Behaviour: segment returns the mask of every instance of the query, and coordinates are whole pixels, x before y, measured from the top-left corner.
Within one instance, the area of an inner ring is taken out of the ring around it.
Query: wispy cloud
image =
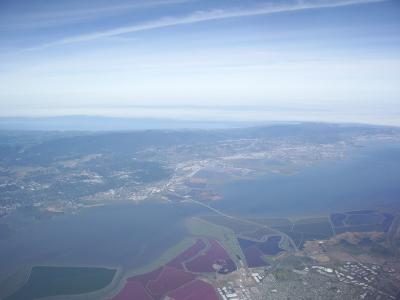
[[[42,45],[32,49],[44,48],[52,46],[62,45],[95,40],[125,34],[149,30],[155,29],[203,22],[223,19],[264,15],[287,12],[291,12],[314,9],[331,8],[345,6],[382,2],[387,0],[306,0],[304,1],[297,1],[292,3],[280,4],[271,4],[249,8],[223,9],[219,9],[203,11],[197,11],[193,13],[177,17],[165,17],[129,26],[120,27],[108,30],[64,38],[59,40]]]
[[[154,0],[152,1],[146,1],[131,3],[123,3],[97,7],[90,7],[82,9],[64,9],[60,8],[56,10],[44,11],[39,12],[19,13],[3,16],[2,24],[0,24],[0,29],[6,30],[17,29],[24,29],[41,28],[62,25],[82,22],[111,16],[136,10],[168,5],[178,4],[197,1],[198,0]]]

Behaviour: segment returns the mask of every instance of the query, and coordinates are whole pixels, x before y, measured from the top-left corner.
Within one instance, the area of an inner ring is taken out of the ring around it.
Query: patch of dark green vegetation
[[[372,242],[370,246],[370,250],[372,253],[386,257],[395,254],[391,251],[393,250],[389,248],[385,245],[385,240],[383,237],[381,240],[377,240],[373,241]]]
[[[346,225],[351,225],[349,226],[356,225],[375,224],[381,224],[383,220],[383,216],[379,214],[371,213],[373,214],[352,214],[347,217],[346,221]]]
[[[319,240],[326,239],[330,238],[333,234],[332,227],[330,223],[328,218],[324,217],[319,218],[309,218],[301,219],[293,221],[292,225],[276,226],[273,228],[284,233],[288,235],[293,241],[298,248],[302,249],[306,241],[313,240]]]
[[[228,218],[223,216],[217,215],[208,215],[201,218],[211,223],[231,229],[236,235],[245,238],[261,241],[267,236],[271,235],[276,234],[276,231],[268,228],[261,222],[256,222],[255,220],[243,221],[236,219]],[[249,223],[253,221],[255,223]],[[261,220],[260,218],[256,220]]]
[[[60,295],[68,295],[89,293],[106,287],[112,280],[117,270],[102,268],[80,267],[60,267],[38,266],[37,267],[33,267],[29,278],[25,285],[20,289],[10,296],[5,299],[8,300],[27,300]]]
[[[290,269],[282,268],[276,268],[272,273],[276,279],[276,280],[281,281],[286,281],[290,280],[294,277],[293,273],[294,274]]]
[[[373,210],[360,210],[358,211],[352,211],[344,213],[339,213],[331,214],[331,219],[332,223],[335,227],[335,233],[354,232],[369,232],[373,231],[382,232],[387,232],[392,224],[394,217],[391,213],[383,213]]]
[[[374,210],[357,210],[355,211],[350,211],[346,213],[350,215],[365,214],[371,214],[377,212]]]
[[[368,224],[366,225],[362,225],[348,226],[335,228],[335,230],[337,234],[347,232],[382,232],[383,230],[382,225],[380,224]]]
[[[364,237],[357,243],[359,244],[353,244],[348,241],[344,239],[340,240],[340,245],[346,249],[348,251],[353,254],[359,254],[366,253],[366,252],[381,256],[387,257],[388,256],[393,255],[393,254],[389,248],[385,245],[385,240],[383,237],[375,239],[376,238],[373,239],[369,237]]]
[[[309,267],[309,265],[314,263],[313,259],[310,259],[312,258],[306,256],[288,255],[282,260],[280,260],[277,266],[281,268],[295,269],[298,270],[304,270],[305,267]]]
[[[359,243],[360,246],[369,248],[369,252],[370,251],[375,254],[383,256],[387,256],[392,254],[390,250],[386,247],[384,245],[385,240],[383,237],[379,239],[375,240],[374,240],[369,237],[364,237]]]
[[[303,219],[295,222],[293,229],[294,232],[308,233],[307,234],[320,236],[321,239],[329,238],[333,235],[332,228],[331,224],[327,218],[319,218],[317,219]]]
[[[360,247],[357,245],[353,244],[348,241],[344,239],[341,239],[340,241],[340,245],[344,250],[350,254],[355,255],[359,255],[364,253],[364,250]]]
[[[252,218],[251,221],[265,225],[271,227],[276,228],[274,227],[287,226],[292,225],[292,223],[289,219],[283,218]]]

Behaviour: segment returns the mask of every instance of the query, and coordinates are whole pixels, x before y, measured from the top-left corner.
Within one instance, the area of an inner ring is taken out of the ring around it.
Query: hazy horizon
[[[384,125],[400,125],[400,35],[399,2],[392,0],[367,0],[245,1],[198,1],[194,0],[112,1],[96,0],[84,3],[77,1],[15,1],[3,1],[0,5],[0,116],[46,117],[51,116],[81,115],[146,118],[163,118],[214,121],[234,120],[243,121],[319,121],[368,123]]]

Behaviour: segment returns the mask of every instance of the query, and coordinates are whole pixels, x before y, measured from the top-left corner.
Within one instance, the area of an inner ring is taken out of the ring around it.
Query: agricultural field
[[[131,299],[140,295],[140,299],[147,300],[157,300],[167,296],[173,296],[177,299],[187,299],[192,296],[193,290],[200,289],[203,291],[199,295],[203,295],[210,299],[218,299],[212,286],[198,278],[202,273],[217,273],[226,274],[236,270],[236,265],[222,246],[214,239],[202,239],[198,238],[195,243],[183,252],[166,264],[150,272],[128,278],[122,290],[111,299],[114,300],[120,300]]]
[[[26,300],[59,295],[71,295],[89,293],[103,288],[110,284],[114,277],[116,270],[103,268],[81,267],[64,267],[42,266],[38,266],[32,268],[28,281],[18,290],[13,294],[6,298],[6,300]]]

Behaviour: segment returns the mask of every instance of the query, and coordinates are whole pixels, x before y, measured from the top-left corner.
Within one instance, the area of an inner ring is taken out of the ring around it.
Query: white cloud
[[[0,29],[4,30],[41,28],[68,24],[77,23],[100,18],[107,17],[146,8],[192,2],[198,0],[155,0],[153,1],[144,1],[132,3],[127,3],[96,7],[92,7],[77,9],[64,9],[60,8],[46,11],[36,12],[18,13],[2,16],[3,19],[0,25]]]
[[[64,38],[57,41],[45,44],[31,49],[37,49],[60,45],[89,41],[124,34],[149,30],[160,28],[183,25],[222,19],[253,16],[295,11],[314,9],[329,8],[352,5],[382,2],[387,0],[334,0],[330,1],[322,0],[317,1],[298,1],[294,3],[286,4],[272,4],[260,6],[248,9],[223,9],[203,11],[198,11],[184,16],[176,17],[166,17],[130,26],[121,27],[103,31]]]

